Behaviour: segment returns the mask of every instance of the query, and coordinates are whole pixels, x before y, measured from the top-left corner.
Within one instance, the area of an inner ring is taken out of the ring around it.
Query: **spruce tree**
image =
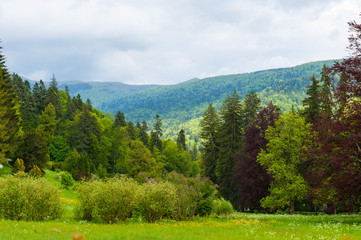
[[[7,157],[11,157],[9,155],[15,151],[20,141],[21,125],[20,126],[21,118],[19,112],[19,107],[17,101],[17,97],[15,92],[11,84],[11,79],[7,69],[5,65],[5,57],[1,53],[1,46],[0,49],[0,162],[5,161]]]
[[[179,148],[179,149],[183,150],[187,150],[186,145],[186,140],[185,133],[183,129],[182,128],[178,134],[177,139],[176,141]]]
[[[304,108],[302,115],[306,118],[307,121],[313,123],[320,112],[320,87],[319,82],[316,78],[314,74],[311,78],[311,85],[308,85],[306,95],[307,93],[307,97],[302,101]]]
[[[222,196],[234,203],[236,196],[234,187],[232,183],[233,174],[235,167],[235,154],[241,151],[242,143],[242,127],[243,123],[241,114],[242,108],[240,100],[238,93],[235,90],[233,94],[227,96],[223,103],[221,110],[220,108],[221,124],[221,130],[219,136],[220,145],[219,156],[217,162],[216,170],[216,174],[220,188],[220,192]]]
[[[126,122],[125,118],[124,113],[123,113],[119,111],[118,111],[115,116],[115,119],[113,124],[113,128],[115,128],[119,126],[121,127],[125,127],[126,126]]]
[[[200,137],[202,140],[202,146],[200,150],[201,152],[201,159],[202,171],[203,175],[209,177],[212,182],[218,183],[215,171],[216,170],[217,160],[219,156],[219,145],[218,132],[220,128],[220,121],[217,113],[215,109],[211,103],[208,107],[204,113],[202,118],[200,122],[200,126],[201,130],[200,133]]]

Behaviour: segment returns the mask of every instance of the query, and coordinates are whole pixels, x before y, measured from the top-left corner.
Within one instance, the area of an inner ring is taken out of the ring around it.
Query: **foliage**
[[[42,175],[43,174],[39,167],[37,165],[33,165],[32,169],[29,171],[29,175],[33,177],[34,178],[40,178]]]
[[[223,198],[221,198],[213,201],[213,205],[212,212],[218,215],[229,215],[233,213],[234,211],[232,204],[228,201]]]
[[[163,218],[168,218],[172,216],[176,210],[177,198],[176,189],[172,183],[166,182],[157,182],[150,179],[149,181],[142,185],[141,191],[141,195],[139,205],[139,210],[147,222],[155,222],[160,220]]]
[[[122,221],[131,216],[131,214],[136,207],[139,200],[140,187],[134,180],[123,177],[118,177],[104,181],[100,181],[84,182],[76,188],[79,198],[79,204],[76,209],[76,217],[83,220],[107,223],[115,223]]]
[[[25,170],[24,161],[22,159],[18,158],[17,159],[14,164],[12,171],[14,173],[20,172],[24,172]]]
[[[37,179],[26,177],[4,176],[6,177],[0,178],[0,216],[5,219],[20,220],[35,221],[55,219],[59,218],[62,212],[62,204],[59,199],[60,195],[60,191],[50,183],[42,178]]]
[[[177,192],[178,199],[177,200],[177,210],[174,215],[175,219],[180,221],[185,220],[192,220],[196,214],[202,216],[211,214],[212,208],[211,204],[216,193],[217,192],[216,187],[209,179],[205,178],[188,178],[182,175],[175,172],[170,172],[166,177],[166,179],[175,185]]]
[[[238,93],[234,90],[233,94],[227,96],[220,110],[221,126],[221,130],[219,136],[220,148],[219,156],[217,160],[216,171],[217,181],[220,186],[220,192],[225,198],[234,200],[235,192],[234,187],[232,183],[232,174],[234,170],[235,164],[235,159],[234,161],[235,154],[241,150],[242,138],[242,128],[243,124],[241,115],[242,107],[239,97]]]
[[[255,122],[245,130],[245,137],[243,141],[243,148],[241,152],[235,156],[237,162],[234,174],[233,183],[236,187],[238,193],[240,197],[236,206],[242,209],[256,209],[260,210],[260,200],[270,194],[268,190],[271,182],[271,176],[266,171],[257,161],[257,156],[261,150],[266,148],[267,141],[265,138],[265,133],[267,128],[274,125],[279,115],[277,111],[277,107],[272,104],[272,101],[258,113]]]
[[[1,53],[1,46],[0,48],[0,164],[6,162],[7,158],[11,154],[15,151],[18,146],[21,135],[21,124],[20,126],[21,118],[19,112],[19,106],[17,102],[17,97],[12,85],[10,81],[10,76],[5,65],[5,57]]]
[[[209,177],[212,182],[217,183],[216,171],[216,166],[219,153],[218,132],[220,129],[220,121],[216,111],[214,107],[210,104],[204,114],[200,122],[200,137],[202,140],[201,154],[203,175]]]
[[[310,144],[309,138],[310,134],[310,124],[305,124],[305,119],[297,115],[293,112],[287,112],[277,120],[274,127],[269,127],[266,131],[266,135],[265,137],[268,142],[265,150],[262,149],[261,153],[257,156],[257,161],[266,168],[273,178],[270,189],[270,195],[260,201],[263,207],[272,209],[283,208],[286,206],[290,206],[290,213],[294,214],[294,201],[304,199],[307,194],[307,185],[305,179],[300,175],[299,168],[300,164],[305,160],[305,152]]]
[[[61,178],[61,186],[65,189],[69,189],[74,185],[74,181],[72,177],[69,172],[62,172],[60,176]]]

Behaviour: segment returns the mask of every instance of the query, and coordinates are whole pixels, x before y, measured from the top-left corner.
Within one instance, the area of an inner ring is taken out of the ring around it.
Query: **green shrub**
[[[216,192],[216,188],[214,184],[206,178],[188,178],[182,175],[175,172],[172,172],[167,175],[166,179],[172,183],[176,186],[178,199],[177,206],[177,210],[174,216],[175,219],[180,221],[185,220],[192,220],[196,214],[202,216],[211,214],[212,210],[212,203],[214,196]]]
[[[27,177],[23,174],[18,174],[23,177],[7,176],[0,179],[0,217],[2,218],[14,220],[25,220],[34,221],[60,218],[62,211],[62,205],[59,198],[61,193],[56,187],[42,178],[36,179]]]
[[[170,217],[176,211],[176,207],[177,199],[176,189],[172,183],[166,182],[156,182],[151,180],[142,185],[141,198],[139,204],[139,210],[142,215],[146,220],[148,222],[154,222],[164,218]]]
[[[61,184],[64,189],[68,189],[72,187],[74,185],[74,181],[70,173],[68,172],[63,172],[60,174],[61,178]]]
[[[228,215],[234,212],[234,210],[232,204],[228,201],[222,198],[218,199],[213,201],[213,212],[218,215]]]
[[[106,223],[115,223],[121,221],[123,221],[131,215],[137,205],[139,194],[139,185],[132,179],[121,177],[113,178],[106,181],[100,181],[98,180],[90,182],[85,182],[79,185],[76,190],[79,196],[80,205],[78,205],[75,213],[76,217],[85,220]]]

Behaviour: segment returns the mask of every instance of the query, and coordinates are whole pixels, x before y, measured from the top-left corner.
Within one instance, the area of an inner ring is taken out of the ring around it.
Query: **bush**
[[[175,219],[180,221],[185,220],[192,220],[196,214],[204,216],[211,214],[212,210],[212,203],[214,196],[216,192],[216,188],[214,184],[206,178],[188,178],[182,175],[175,172],[172,172],[168,174],[166,179],[168,180],[176,186],[178,199],[177,206],[177,210],[174,216]]]
[[[234,210],[232,204],[228,201],[222,198],[219,199],[215,200],[214,199],[213,206],[213,212],[218,215],[228,215],[234,212]]]
[[[166,182],[161,182],[149,181],[142,185],[141,198],[139,204],[139,210],[147,222],[154,222],[164,218],[170,217],[176,211],[176,207],[177,199],[176,189],[172,183]]]
[[[59,218],[62,212],[62,205],[59,198],[61,193],[57,188],[43,178],[37,179],[27,177],[23,174],[19,174],[23,177],[7,176],[0,179],[0,217],[2,218],[14,220],[23,220],[34,221],[53,219]]]
[[[76,217],[84,220],[106,223],[117,223],[115,222],[123,221],[131,215],[137,205],[139,194],[139,185],[132,179],[121,177],[113,178],[106,181],[100,181],[98,180],[90,182],[85,182],[79,185],[76,190],[78,192],[80,203],[77,207],[75,215]]]
[[[69,172],[63,172],[60,174],[61,178],[61,184],[64,189],[68,189],[72,187],[74,185],[74,181],[72,177]]]

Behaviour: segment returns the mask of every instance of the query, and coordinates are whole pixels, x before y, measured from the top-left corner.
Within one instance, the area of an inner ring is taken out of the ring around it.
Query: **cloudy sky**
[[[33,80],[49,80],[53,72],[58,81],[69,80],[92,81],[117,81],[132,84],[173,84],[196,77],[201,78],[209,76],[249,72],[266,69],[292,66],[311,61],[341,58],[347,55],[348,21],[355,20],[360,22],[361,0],[192,0],[34,0],[0,0],[0,36],[3,53],[7,58],[7,66],[11,71]]]

